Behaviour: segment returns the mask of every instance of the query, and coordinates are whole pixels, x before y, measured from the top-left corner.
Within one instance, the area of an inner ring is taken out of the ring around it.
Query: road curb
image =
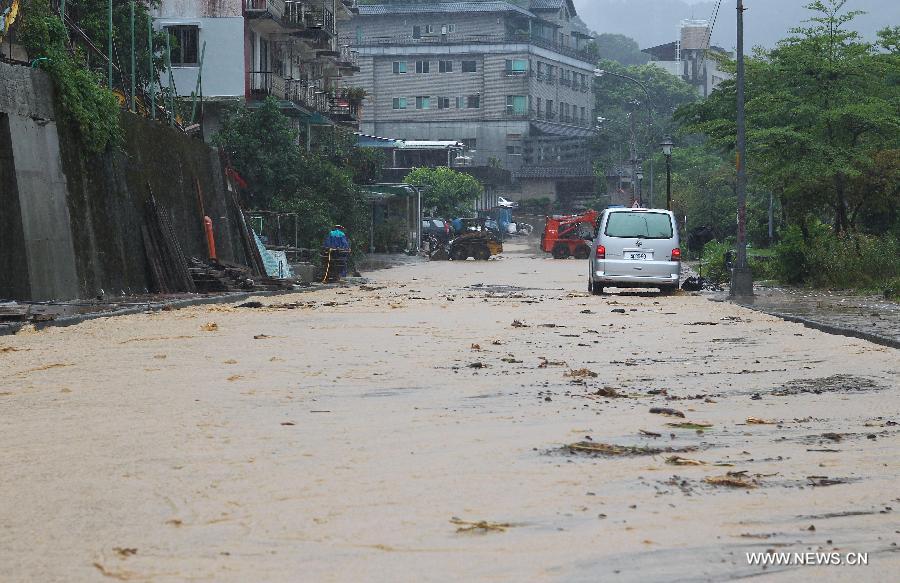
[[[119,309],[68,316],[41,322],[28,322],[0,325],[0,336],[13,335],[26,326],[34,326],[35,330],[40,330],[51,327],[65,327],[79,324],[90,320],[165,310],[172,310],[196,306],[229,303],[245,300],[252,297],[269,297],[293,294],[309,293],[315,291],[330,289],[367,282],[366,278],[353,278],[352,282],[345,281],[341,283],[312,285],[305,288],[286,290],[243,292],[236,292],[225,295],[210,296],[198,298],[187,298],[168,301],[152,302],[142,305]]]
[[[857,338],[881,345],[896,349],[900,349],[900,340],[870,333],[855,329],[838,326],[821,322],[807,318],[770,310],[766,310],[755,306],[751,304],[730,301],[730,303],[744,307],[751,310],[773,316],[790,322],[799,323],[807,327],[835,335]]]

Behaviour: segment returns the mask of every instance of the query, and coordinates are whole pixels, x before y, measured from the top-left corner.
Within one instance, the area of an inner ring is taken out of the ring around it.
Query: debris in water
[[[137,554],[137,548],[130,548],[114,547],[112,550],[120,556],[124,558]]]
[[[642,429],[640,429],[639,432],[642,435],[650,437],[657,438],[661,437],[663,435],[660,433],[654,432]]]
[[[807,480],[809,481],[812,486],[821,487],[835,485],[839,484],[843,484],[847,482],[846,480],[838,478],[829,478],[826,476],[807,476]]]
[[[517,328],[521,328],[528,327],[528,325],[524,324],[522,321],[518,320],[514,320],[511,325],[513,327]]]
[[[714,425],[710,423],[694,422],[680,422],[678,423],[666,423],[667,426],[680,429],[686,429],[701,430],[709,428]]]
[[[242,308],[251,308],[255,309],[262,308],[263,306],[262,302],[256,301],[250,301],[238,305],[237,307]]]
[[[489,366],[484,363],[476,361],[476,362],[471,363],[467,366],[470,368],[477,369],[487,368],[487,366]]]
[[[751,416],[746,419],[746,424],[758,424],[762,425],[777,424],[777,421],[767,420]]]
[[[563,374],[567,377],[578,378],[595,378],[599,376],[598,373],[586,368],[579,369],[573,369]]]
[[[610,398],[628,398],[628,395],[619,392],[616,388],[607,386],[599,389],[592,394],[595,395]]]
[[[216,331],[219,329],[217,323],[213,322],[208,322],[200,327],[201,330],[209,332]]]
[[[693,466],[706,465],[706,462],[701,461],[682,457],[680,456],[674,455],[666,458],[666,463],[673,465],[689,466]]]
[[[830,432],[828,433],[821,434],[823,438],[838,442],[842,440],[842,435],[838,433]]]
[[[654,407],[649,409],[650,414],[659,414],[663,415],[683,418],[685,417],[684,413],[675,409],[670,408],[658,407]]]
[[[253,336],[254,339],[266,339],[271,338],[273,337],[265,334],[258,334]]]
[[[500,523],[485,521],[484,520],[475,522],[461,520],[456,517],[450,519],[451,523],[458,526],[456,533],[469,532],[480,532],[484,533],[489,532],[505,532],[507,528],[510,528],[516,525],[509,523]]]
[[[703,481],[709,484],[717,486],[724,486],[736,488],[741,488],[752,489],[758,486],[757,482],[749,479],[743,474],[747,473],[742,471],[740,472],[729,472],[725,475],[721,476],[712,476],[706,477]]]
[[[541,361],[538,366],[538,368],[546,368],[549,366],[566,366],[567,363],[564,361],[553,361],[549,360],[545,357],[539,357]]]
[[[476,343],[472,343],[471,345],[471,349],[477,351],[481,350],[481,346],[480,345]]]

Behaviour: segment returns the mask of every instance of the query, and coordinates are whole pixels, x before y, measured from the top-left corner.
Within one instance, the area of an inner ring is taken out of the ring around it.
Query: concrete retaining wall
[[[144,203],[151,190],[168,215],[186,256],[207,257],[201,207],[213,220],[219,259],[247,265],[236,225],[237,217],[226,190],[223,170],[217,152],[199,140],[191,139],[170,127],[123,112],[121,118],[126,137],[121,149],[99,156],[86,155],[73,128],[55,121],[51,82],[43,72],[0,63],[0,297],[28,300],[71,299],[126,293],[144,293],[151,285],[140,228],[144,218]]]

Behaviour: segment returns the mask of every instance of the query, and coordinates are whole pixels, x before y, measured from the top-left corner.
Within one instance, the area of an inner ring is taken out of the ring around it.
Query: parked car
[[[424,241],[429,235],[433,235],[439,242],[444,244],[448,243],[451,237],[451,229],[449,221],[439,218],[424,218],[422,221],[422,237]]]
[[[656,209],[611,208],[603,211],[598,222],[598,230],[592,245],[589,260],[588,290],[595,295],[604,294],[604,287],[645,287],[658,288],[662,294],[669,294],[679,288],[681,261],[680,242],[676,219],[671,211]]]
[[[520,205],[518,202],[509,200],[503,197],[498,197],[497,206],[505,208],[516,208]]]

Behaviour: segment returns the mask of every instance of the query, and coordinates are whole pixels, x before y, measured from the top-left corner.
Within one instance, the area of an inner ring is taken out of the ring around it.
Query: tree
[[[469,175],[446,167],[426,168],[412,168],[405,178],[405,182],[414,185],[424,187],[422,194],[422,200],[423,208],[430,209],[438,216],[453,217],[472,212],[475,200],[483,194],[484,188],[478,180]]]
[[[595,38],[594,43],[596,44],[598,56],[602,59],[615,61],[624,66],[639,65],[646,64],[649,60],[649,55],[640,51],[638,43],[633,39],[623,34],[605,33],[601,33]]]
[[[328,128],[327,132],[317,136],[316,146],[310,153],[299,147],[296,132],[292,129],[288,118],[281,113],[275,98],[269,98],[258,108],[235,107],[226,116],[221,130],[212,140],[225,150],[232,165],[249,184],[250,206],[257,209],[297,213],[303,244],[314,247],[320,244],[322,238],[331,225],[340,223],[346,226],[357,250],[366,236],[368,220],[368,204],[354,181],[354,169],[349,162],[360,155],[354,141],[338,128]]]
[[[592,141],[592,155],[602,168],[611,168],[630,158],[632,130],[637,156],[645,158],[656,153],[663,137],[678,128],[671,119],[676,107],[699,100],[696,90],[683,80],[652,64],[625,67],[615,61],[601,60],[597,66],[602,70],[633,78],[641,82],[647,89],[652,99],[650,106],[653,124],[652,131],[647,129],[647,94],[635,83],[612,74],[607,74],[594,79],[595,111],[600,118],[599,128]]]
[[[748,160],[751,181],[778,192],[788,221],[803,226],[809,219],[829,215],[836,234],[854,229],[860,210],[879,194],[861,187],[860,177],[870,174],[884,157],[880,153],[900,148],[900,102],[898,92],[897,28],[881,31],[880,46],[862,41],[857,34],[844,28],[859,12],[843,12],[846,0],[819,0],[806,5],[814,14],[806,26],[792,30],[793,36],[778,43],[774,50],[759,52],[747,62],[746,93]],[[707,101],[682,107],[677,114],[684,131],[708,135],[710,145],[725,153],[733,152],[735,136],[735,83],[724,82]]]

